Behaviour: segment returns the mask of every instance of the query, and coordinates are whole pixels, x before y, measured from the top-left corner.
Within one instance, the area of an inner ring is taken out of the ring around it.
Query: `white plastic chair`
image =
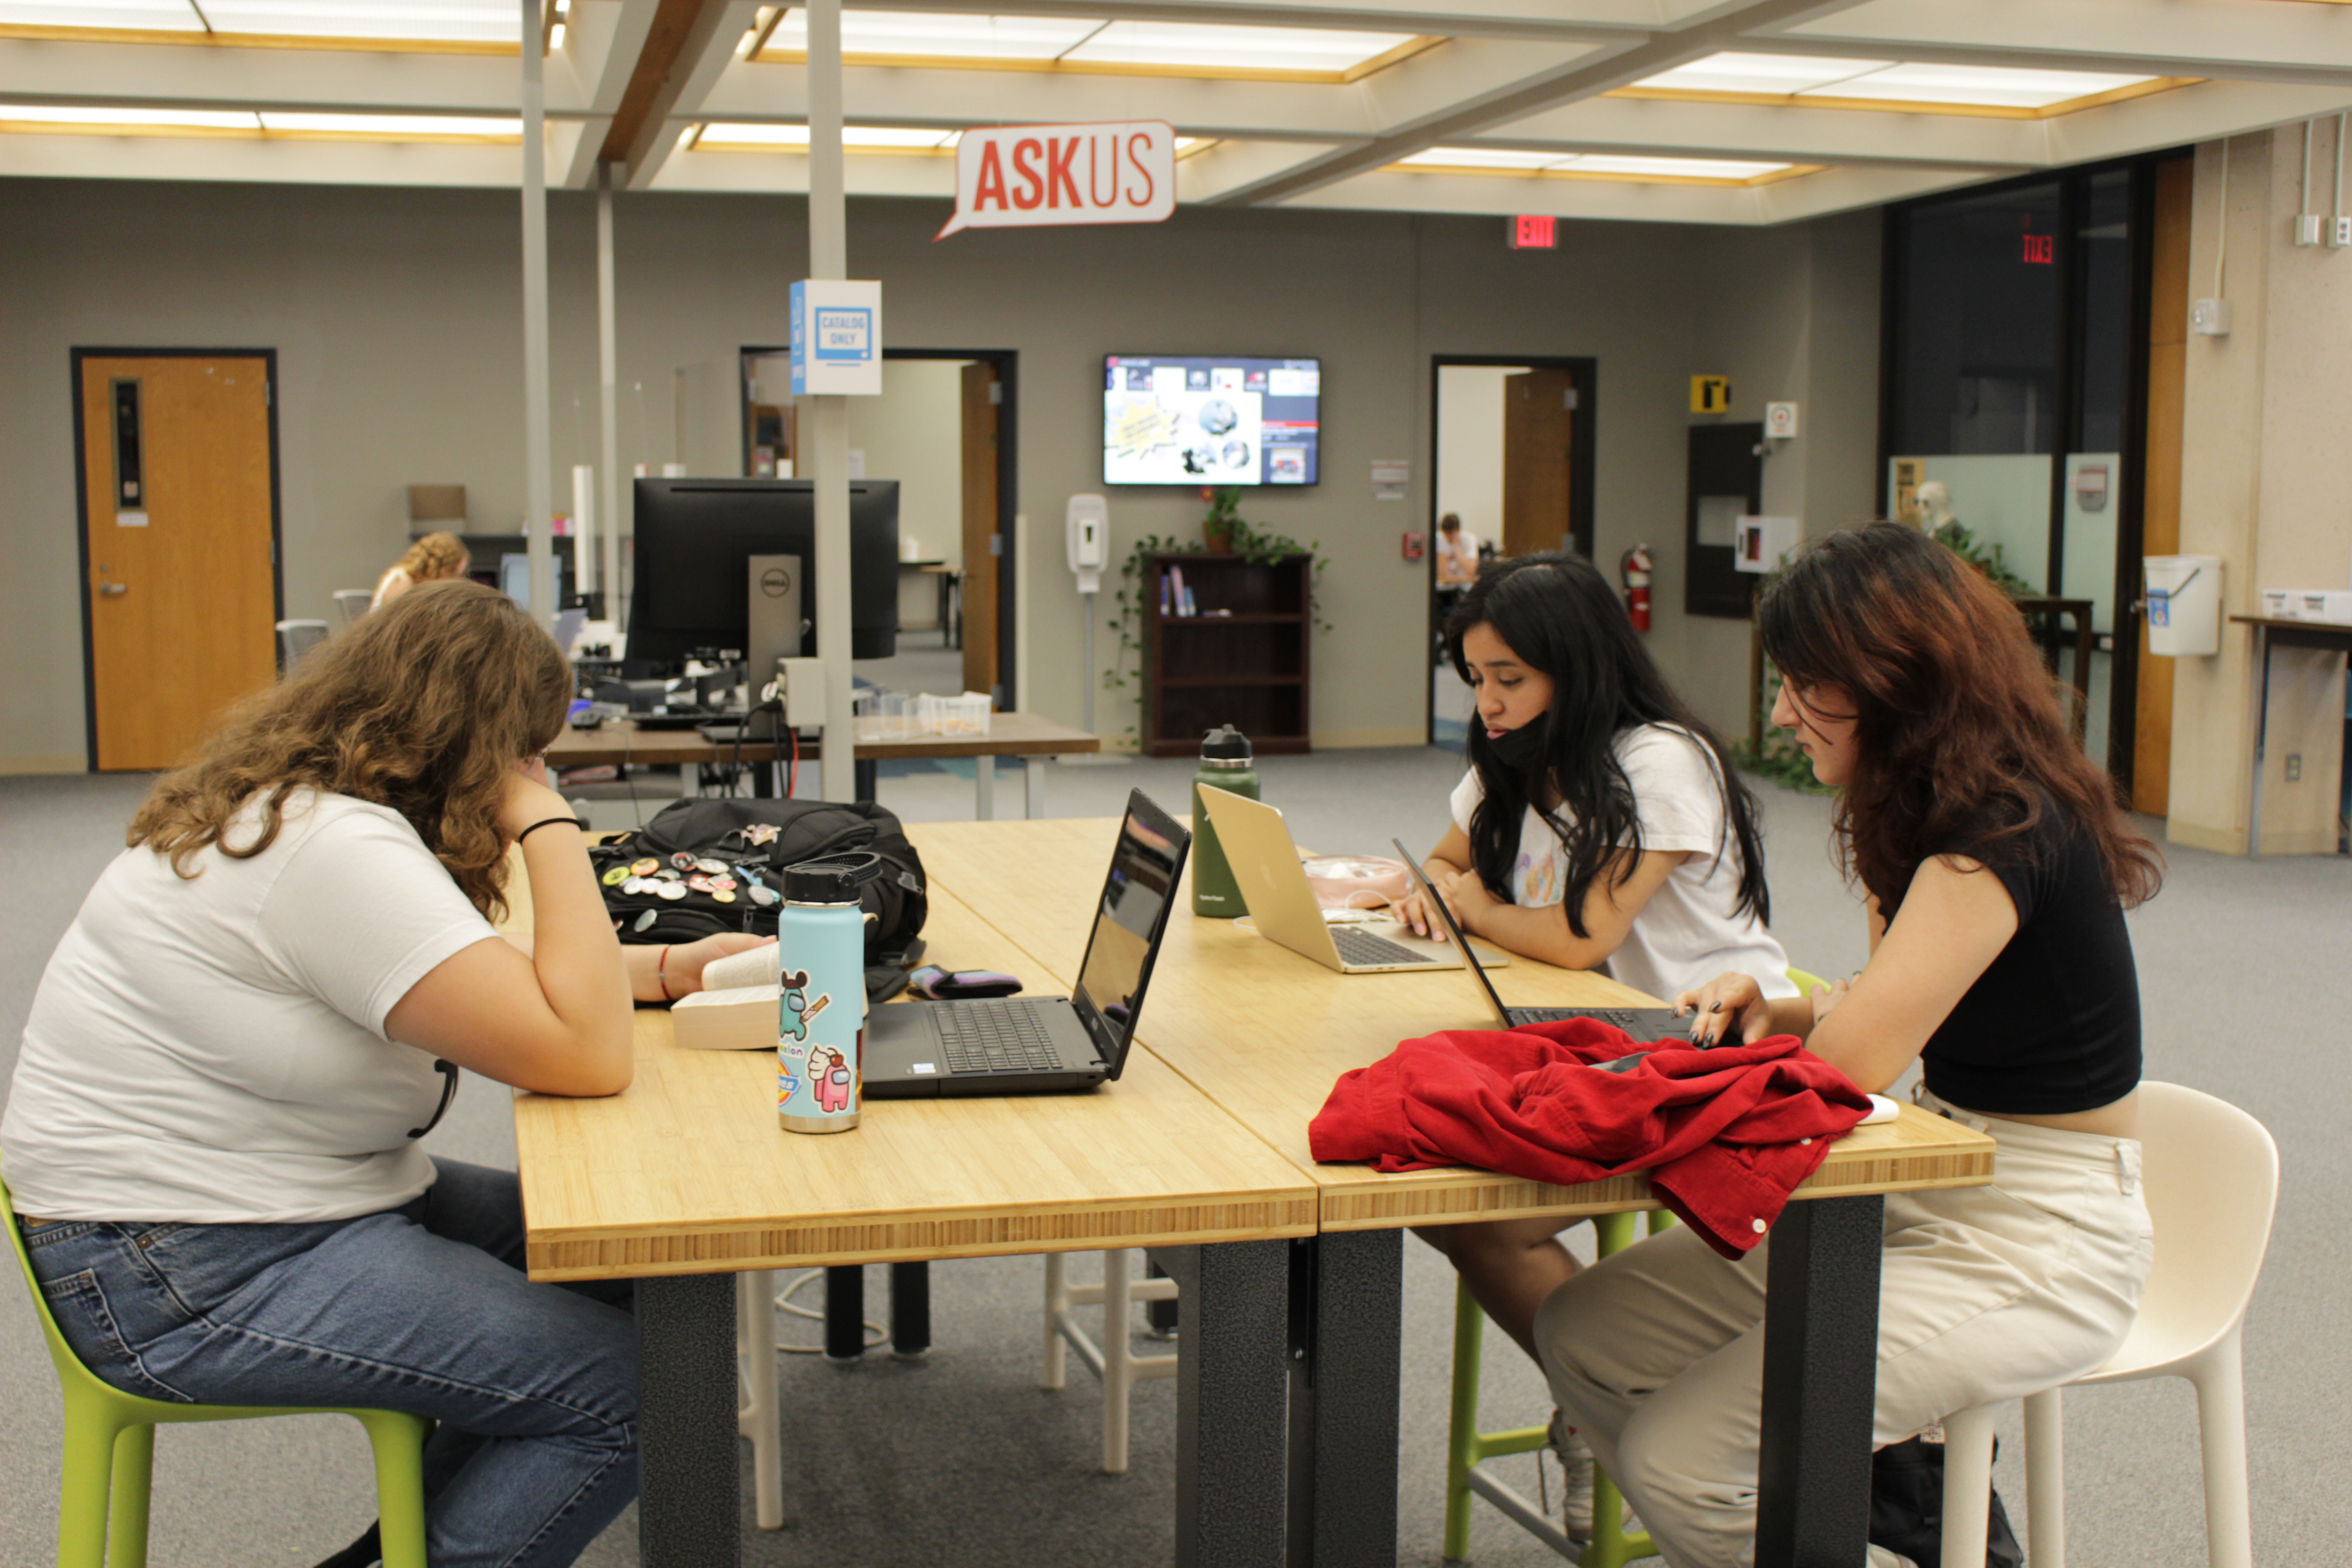
[[[2242,1352],[2242,1327],[2267,1247],[2278,1188],[2278,1152],[2267,1131],[2249,1114],[2216,1098],[2177,1085],[2146,1081],[2139,1087],[2144,1187],[2157,1238],[2157,1258],[2133,1329],[2110,1362],[2069,1387],[2175,1375],[2189,1381],[2198,1394],[2210,1568],[2252,1568]],[[1947,1418],[1942,1560],[1945,1568],[1983,1568],[1989,1505],[1956,1509],[1952,1499],[1990,1497],[1994,1407],[1986,1405]],[[2026,1560],[2035,1568],[2063,1568],[2063,1389],[2050,1389],[2024,1400],[2029,1519]]]
[[[1104,1283],[1097,1286],[1071,1286],[1066,1279],[1066,1254],[1046,1254],[1044,1355],[1041,1387],[1056,1392],[1066,1385],[1066,1349],[1074,1350],[1100,1378],[1104,1402],[1102,1468],[1106,1474],[1124,1474],[1129,1467],[1129,1394],[1136,1382],[1175,1375],[1179,1358],[1174,1354],[1139,1356],[1132,1353],[1132,1302],[1176,1299],[1178,1283],[1172,1279],[1134,1279],[1130,1274],[1130,1249],[1119,1248],[1103,1252]],[[1099,1345],[1071,1316],[1072,1307],[1097,1303],[1105,1308]]]

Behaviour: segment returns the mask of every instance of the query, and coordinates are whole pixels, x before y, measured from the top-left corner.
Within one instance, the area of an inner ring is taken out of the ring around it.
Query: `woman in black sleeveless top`
[[[1994,1184],[1886,1199],[1874,1440],[1897,1443],[1956,1411],[2059,1385],[2104,1363],[2130,1328],[2154,1250],[2138,1175],[2139,1003],[2124,910],[2157,890],[2156,852],[2130,828],[2104,773],[2082,755],[2014,605],[1948,549],[1914,529],[1879,522],[1825,539],[1790,565],[1759,607],[1764,645],[1784,677],[1773,719],[1795,733],[1821,781],[1841,790],[1835,826],[1847,868],[1866,895],[1872,958],[1854,981],[1803,999],[1766,1000],[1752,977],[1728,973],[1675,1000],[1700,1012],[1714,1037],[1795,1034],[1866,1091],[1885,1091],[1919,1059],[1918,1103],[1989,1133],[1999,1142]],[[1538,1316],[1538,1335],[1555,1395],[1622,1487],[1674,1568],[1735,1568],[1754,1537],[1766,1244],[1735,1264],[1678,1229],[1605,1260],[1552,1294]],[[1906,1561],[1873,1546],[1876,1568]]]

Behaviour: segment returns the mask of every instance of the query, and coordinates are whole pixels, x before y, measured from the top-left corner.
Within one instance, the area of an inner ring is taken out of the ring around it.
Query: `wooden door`
[[[961,595],[963,681],[965,690],[993,693],[999,682],[998,626],[999,448],[998,443],[1002,387],[995,364],[986,361],[966,363],[961,370]]]
[[[2185,158],[2158,164],[2152,234],[2147,434],[2143,477],[2143,554],[2171,554],[2179,550],[2183,412],[2193,162]],[[2134,810],[2159,816],[2168,816],[2175,661],[2150,654],[2144,614],[2134,613],[2139,646],[2137,668],[2131,795]],[[2137,584],[2130,597],[2141,596]]]
[[[1575,384],[1568,370],[1542,367],[1506,377],[1502,537],[1497,542],[1498,552],[1506,557],[1566,548],[1572,528],[1570,510],[1570,441]]]
[[[275,679],[278,607],[269,358],[262,355],[78,356],[92,765],[100,771],[158,769],[176,764],[226,705]]]

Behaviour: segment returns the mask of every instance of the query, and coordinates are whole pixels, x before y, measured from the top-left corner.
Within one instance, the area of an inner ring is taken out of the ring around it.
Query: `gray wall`
[[[1598,360],[1597,541],[1604,564],[1638,539],[1660,552],[1656,650],[1704,714],[1730,729],[1743,724],[1746,633],[1738,623],[1689,624],[1679,613],[1686,376],[1706,370],[1734,374],[1749,416],[1765,395],[1807,402],[1807,437],[1773,466],[1769,503],[1834,523],[1867,510],[1874,435],[1875,223],[1868,215],[1765,232],[1624,224],[1565,225],[1557,252],[1509,252],[1498,219],[1191,208],[1156,227],[972,232],[935,246],[939,204],[867,199],[850,213],[850,271],[887,283],[886,338],[899,347],[1018,349],[1021,504],[1032,542],[1021,577],[1029,618],[1022,701],[1065,721],[1079,714],[1078,609],[1058,542],[1065,498],[1099,488],[1099,356],[1109,352],[1319,354],[1326,365],[1322,484],[1249,495],[1246,515],[1323,547],[1328,635],[1315,647],[1315,729],[1325,744],[1412,742],[1423,733],[1422,564],[1400,559],[1399,531],[1429,527],[1431,354],[1591,355]],[[68,353],[73,345],[277,348],[288,615],[325,615],[332,589],[369,584],[405,542],[404,485],[465,482],[478,528],[510,522],[522,509],[519,222],[511,194],[444,190],[48,181],[0,179],[0,653],[12,675],[0,769],[77,769],[84,734]],[[656,464],[674,456],[673,371],[785,337],[785,288],[805,263],[804,208],[799,198],[633,194],[618,200],[623,458]],[[565,193],[552,201],[555,493],[567,496],[569,465],[595,458],[592,198]],[[1201,507],[1189,490],[1112,494],[1113,550],[1146,531],[1193,534]],[[1415,490],[1402,504],[1370,498],[1370,462],[1411,457]],[[1124,700],[1102,700],[1097,727],[1115,735],[1132,721]]]

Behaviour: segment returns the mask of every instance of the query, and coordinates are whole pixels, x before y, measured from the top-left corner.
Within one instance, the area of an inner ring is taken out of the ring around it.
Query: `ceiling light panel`
[[[805,153],[810,140],[806,125],[742,124],[712,123],[706,126],[696,145],[707,148],[751,148]],[[958,133],[935,129],[899,127],[845,127],[843,132],[844,147],[850,150],[938,150],[950,145]]]
[[[60,126],[118,127],[258,131],[258,122],[254,112],[10,104],[0,103],[0,121],[57,124]]]
[[[47,28],[202,32],[204,21],[189,0],[72,0],[68,3],[27,4],[18,0],[0,0],[0,26]]]
[[[1781,172],[1793,165],[1782,162],[1693,159],[1587,153],[1561,166],[1572,173],[1688,179],[1745,181]]]
[[[1167,68],[1265,70],[1342,74],[1414,41],[1416,35],[1247,26],[1232,26],[1121,20],[1108,25],[1061,57],[1071,62]]]
[[[1634,83],[1636,88],[1783,95],[1821,89],[1890,66],[1890,61],[1727,52],[1717,54]]]
[[[520,34],[520,6],[499,0],[202,0],[202,13],[215,33],[331,38],[336,37],[438,42],[516,43]]]
[[[400,139],[422,139],[433,137],[520,139],[521,123],[515,118],[278,112],[261,111],[262,127],[269,132]]]
[[[1494,169],[1499,171],[1537,171],[1567,163],[1573,155],[1552,152],[1540,153],[1506,149],[1439,146],[1409,156],[1400,162],[1406,166],[1424,165],[1450,168]]]
[[[2144,75],[1902,63],[1825,87],[1801,90],[1800,96],[1826,96],[1898,102],[1943,103],[2032,110],[2143,84],[2156,79]]]
[[[1100,19],[845,10],[842,14],[842,47],[846,56],[1051,61],[1104,26]],[[769,40],[768,49],[793,54],[806,53],[806,12],[796,6],[786,13]]]

